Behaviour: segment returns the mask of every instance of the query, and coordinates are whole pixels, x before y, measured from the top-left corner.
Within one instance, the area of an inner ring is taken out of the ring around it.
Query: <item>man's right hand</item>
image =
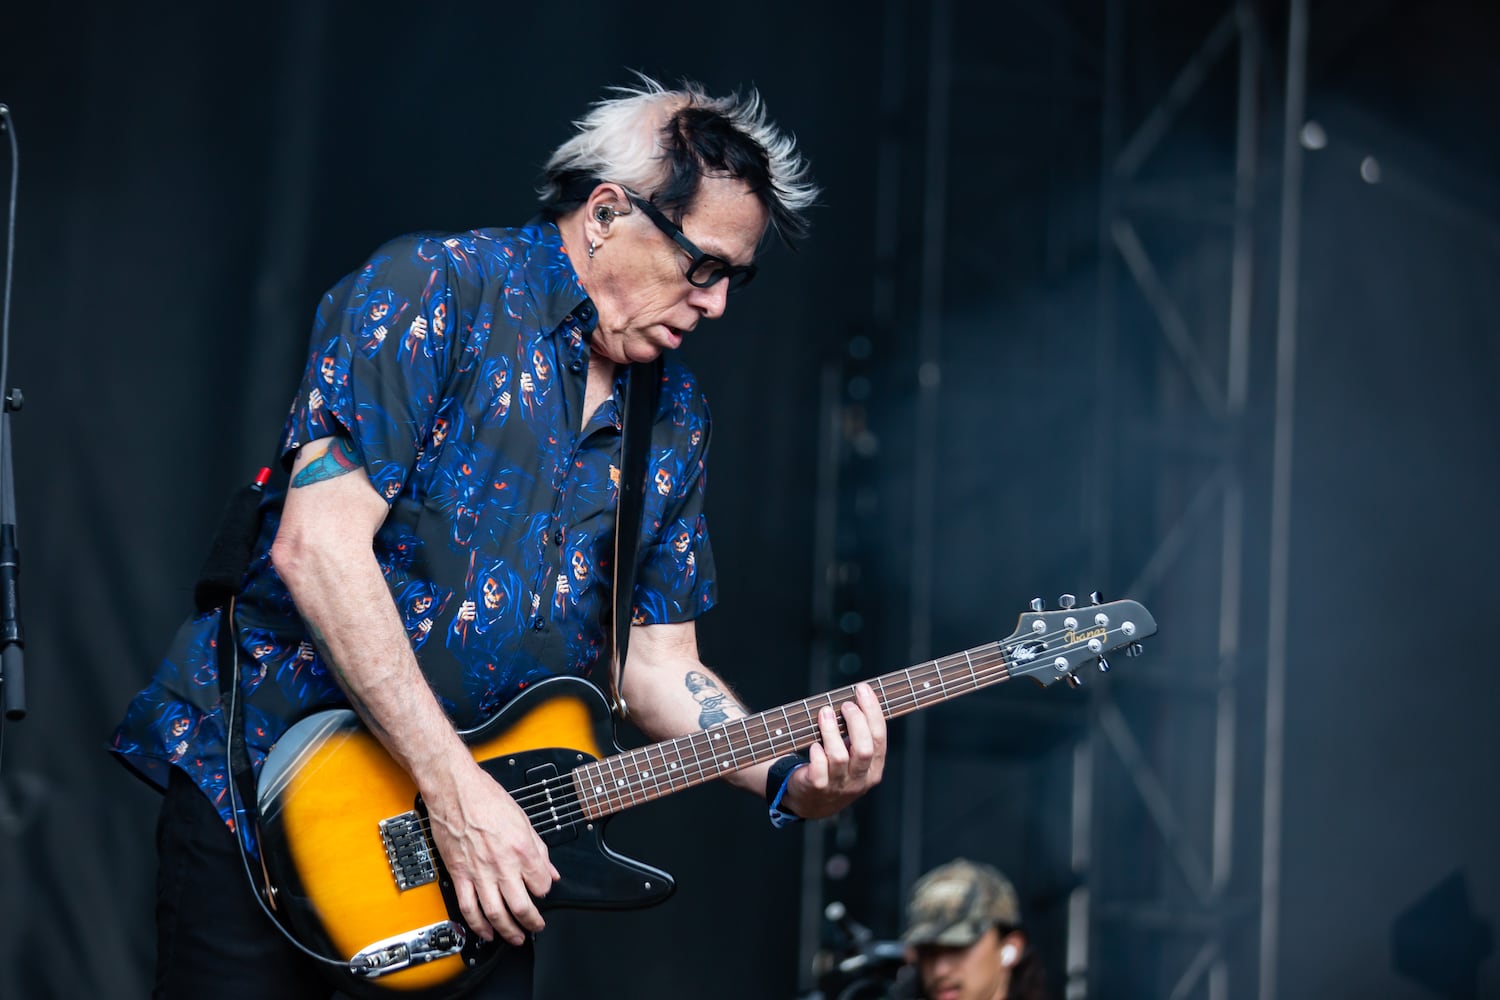
[[[487,941],[497,935],[516,946],[544,925],[534,899],[544,897],[559,876],[540,837],[510,795],[475,762],[427,685],[371,544],[388,512],[385,500],[375,490],[350,444],[326,437],[300,448],[271,555],[325,664],[363,720],[420,789],[427,804],[434,842],[452,877],[461,915],[474,932]],[[457,620],[476,621],[476,605],[466,600]]]
[[[452,879],[459,910],[468,926],[484,940],[491,941],[496,934],[512,945],[524,945],[526,933],[540,931],[545,925],[535,901],[546,896],[559,873],[550,861],[547,848],[525,815],[503,787],[475,764],[456,775],[451,789],[437,795],[425,795],[435,845]]]

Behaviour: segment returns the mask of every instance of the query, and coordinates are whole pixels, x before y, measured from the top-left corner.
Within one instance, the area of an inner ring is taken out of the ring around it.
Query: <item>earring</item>
[[[587,256],[591,259],[593,259],[598,245],[597,241],[591,240],[590,241],[587,252]]]

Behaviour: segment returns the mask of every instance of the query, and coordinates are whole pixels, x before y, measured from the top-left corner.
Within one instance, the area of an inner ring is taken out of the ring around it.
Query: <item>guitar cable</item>
[[[274,897],[275,892],[264,864],[264,845],[261,840],[258,823],[253,823],[263,881],[258,882],[251,868],[249,852],[242,832],[238,828],[233,832],[247,883],[259,907],[279,933],[296,949],[317,962],[337,967],[347,973],[353,973],[348,962],[326,956],[309,948],[297,939],[274,913],[274,901],[268,905],[267,898]],[[231,638],[231,681],[226,709],[226,735],[230,741],[236,740],[236,720],[240,689],[239,644],[234,626],[235,598],[231,597],[221,612],[227,616],[228,626],[224,631]],[[226,753],[226,767],[230,772],[226,783],[229,791],[232,815],[249,824],[251,817],[248,806],[242,810],[232,764]],[[243,741],[243,733],[237,737]],[[255,816],[259,814],[257,803]]]

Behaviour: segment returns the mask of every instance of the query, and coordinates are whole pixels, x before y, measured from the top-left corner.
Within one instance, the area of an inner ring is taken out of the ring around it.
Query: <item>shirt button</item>
[[[580,360],[575,360],[569,364],[569,369],[576,374],[582,372],[584,369],[584,363]]]
[[[533,630],[540,632],[544,630],[546,625],[545,620],[542,616],[538,615],[533,618],[531,623]]]

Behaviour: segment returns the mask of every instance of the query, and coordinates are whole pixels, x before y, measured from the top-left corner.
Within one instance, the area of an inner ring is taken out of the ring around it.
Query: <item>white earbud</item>
[[[1001,948],[1000,957],[1003,966],[1010,967],[1016,963],[1018,956],[1018,949],[1016,945],[1012,943],[1008,943]]]

